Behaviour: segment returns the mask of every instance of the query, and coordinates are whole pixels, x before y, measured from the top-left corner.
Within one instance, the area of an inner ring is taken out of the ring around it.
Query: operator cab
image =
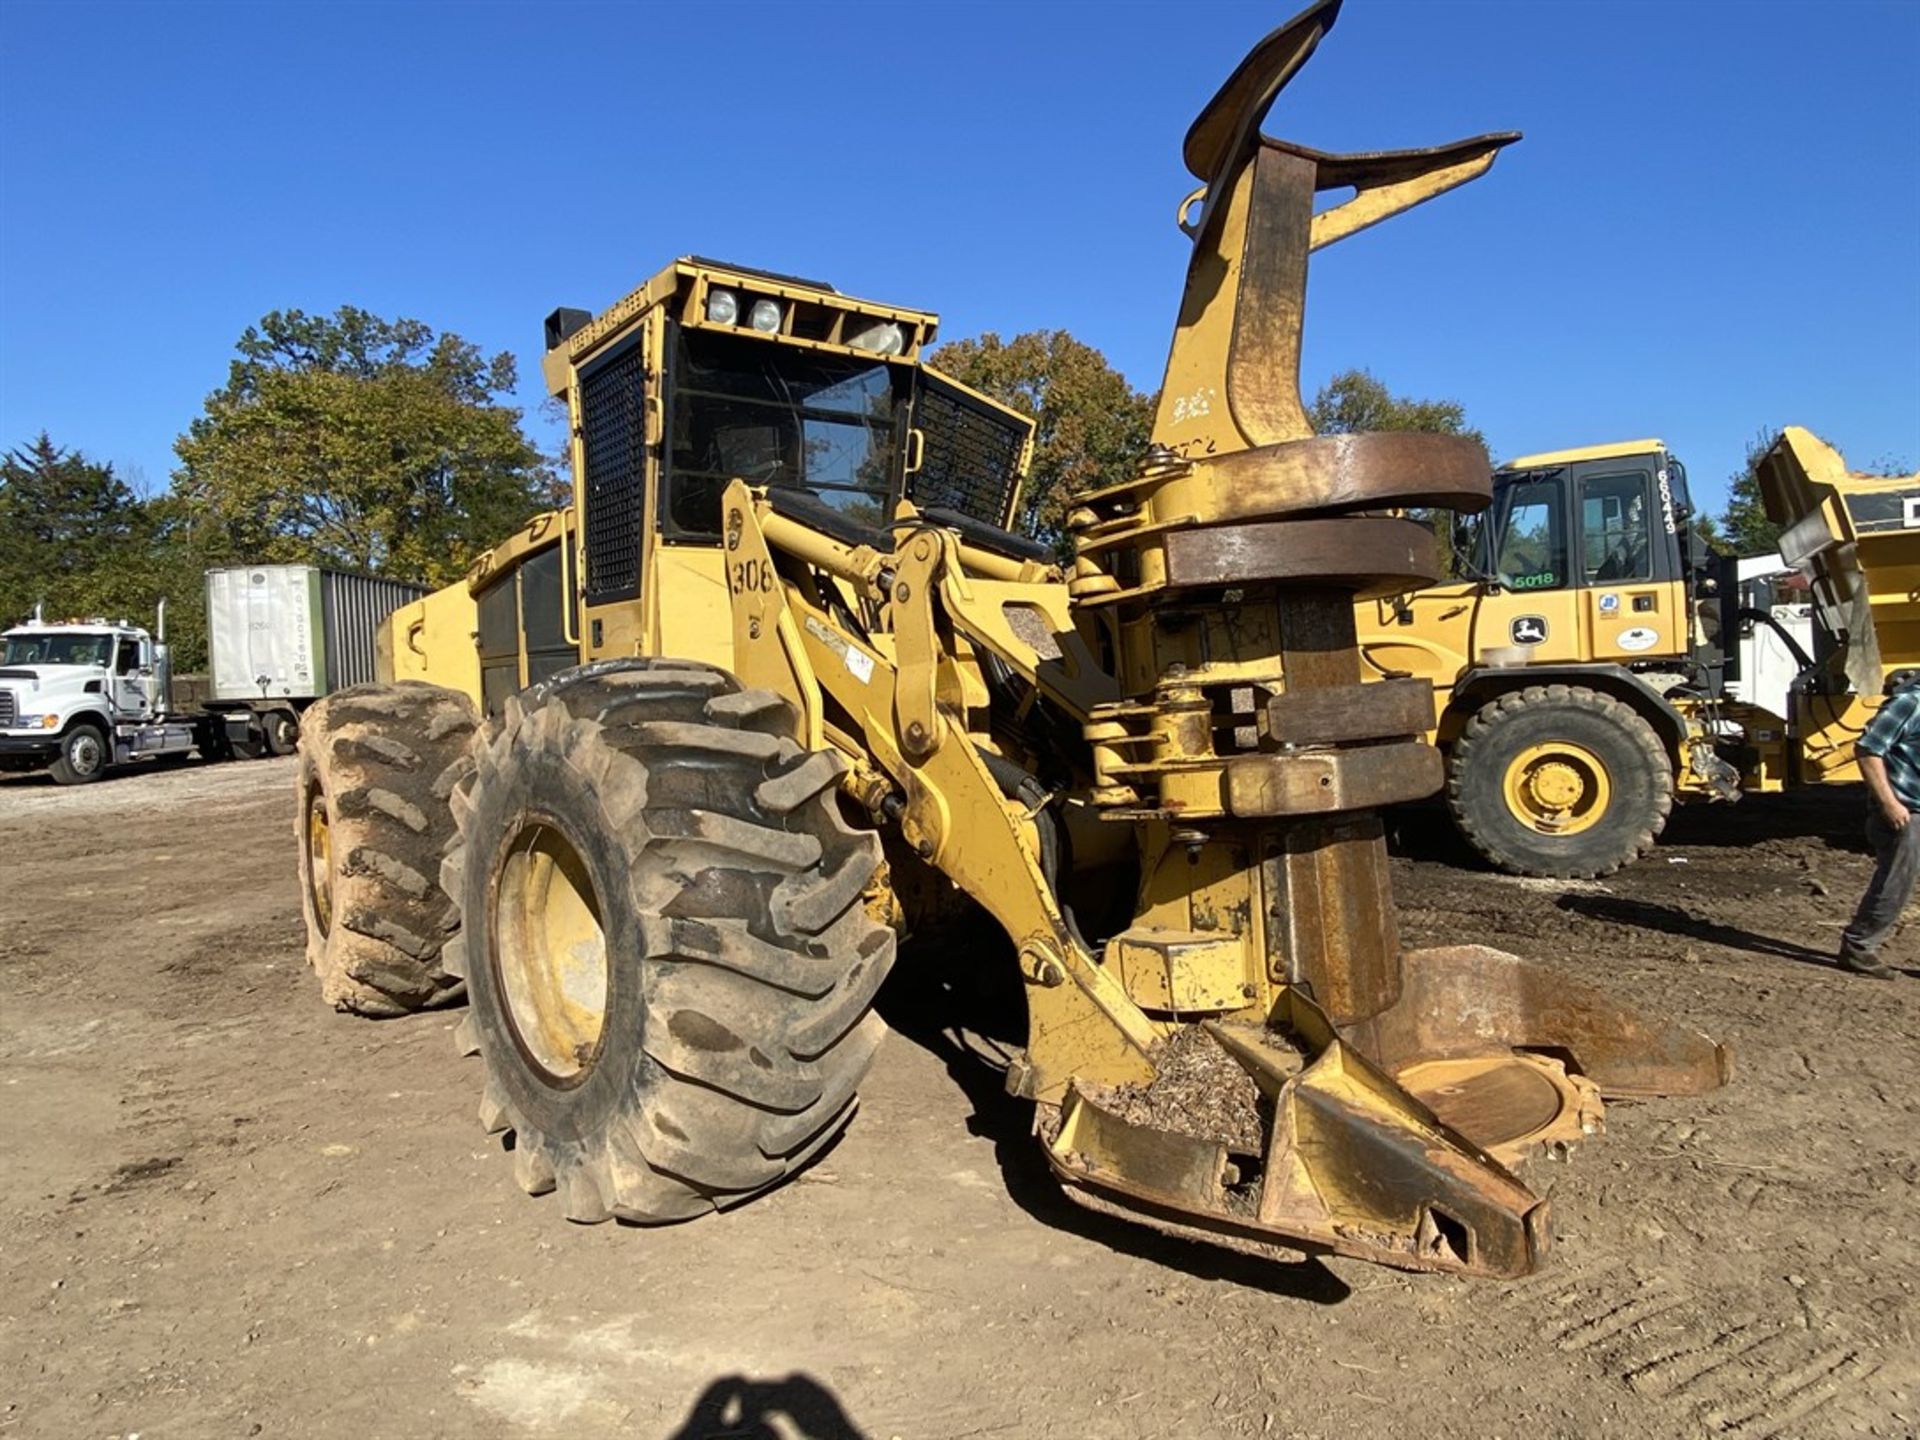
[[[844,544],[892,549],[889,528],[903,500],[979,545],[1028,559],[1051,559],[1050,552],[1011,533],[1034,430],[1030,419],[929,368],[922,360],[938,329],[935,314],[853,298],[822,282],[693,257],[677,261],[597,316],[580,309],[556,309],[546,321],[545,381],[570,414],[574,508],[539,518],[480,562],[468,585],[477,607],[479,686],[486,710],[496,712],[510,694],[577,664],[611,656],[707,654],[730,634],[721,497],[735,479],[766,489],[770,502]]]
[[[1521,457],[1501,467],[1494,475],[1494,503],[1483,516],[1470,519],[1463,556],[1480,578],[1517,593],[1658,583],[1683,579],[1690,556],[1681,531],[1689,511],[1685,469],[1657,438]]]

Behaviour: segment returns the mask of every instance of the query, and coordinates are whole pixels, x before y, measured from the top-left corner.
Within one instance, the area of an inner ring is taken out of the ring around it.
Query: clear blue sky
[[[945,337],[1061,326],[1102,349],[1143,389],[1156,386],[1188,250],[1171,217],[1189,182],[1178,160],[1184,128],[1248,46],[1295,7],[1270,4],[186,4],[0,3],[0,446],[47,430],[153,488],[166,484],[174,439],[222,379],[235,336],[267,309],[357,306],[418,318],[520,357],[524,403],[537,405],[540,321],[555,304],[601,308],[678,253],[704,253],[825,278],[854,293],[941,311]],[[1657,433],[1677,448],[1710,505],[1760,428],[1800,422],[1828,436],[1856,464],[1920,460],[1920,3],[1424,4],[1353,0],[1269,123],[1274,133],[1331,150],[1418,146],[1509,127],[1526,133],[1484,179],[1318,257],[1308,311],[1307,389],[1346,365],[1367,365],[1399,391],[1459,399],[1499,455]]]

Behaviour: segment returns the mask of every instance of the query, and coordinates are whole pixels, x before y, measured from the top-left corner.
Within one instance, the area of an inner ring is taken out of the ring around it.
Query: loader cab
[[[1704,563],[1704,547],[1689,537],[1685,523],[1689,508],[1684,468],[1657,439],[1524,456],[1501,467],[1494,476],[1494,501],[1463,538],[1461,565],[1481,591],[1486,613],[1475,637],[1482,648],[1499,644],[1530,647],[1536,660],[1601,660],[1629,664],[1690,653],[1693,619],[1688,609],[1689,568]]]
[[[1689,511],[1684,468],[1655,440],[1526,457],[1503,466],[1494,475],[1494,504],[1477,521],[1469,551],[1480,579],[1504,589],[1521,592],[1633,586],[1682,579],[1686,560],[1680,522]]]
[[[660,655],[731,664],[732,633],[720,521],[720,497],[730,482],[741,478],[807,511],[818,528],[850,544],[888,545],[887,529],[902,498],[993,528],[1011,523],[1031,446],[1032,422],[923,364],[938,327],[936,315],[853,299],[822,282],[697,259],[680,260],[601,315],[559,309],[547,321],[546,380],[571,417],[574,508],[551,543],[578,555],[577,566],[557,565],[554,581],[567,597],[561,619],[581,661],[613,656]],[[507,683],[507,602],[500,600],[491,661]],[[517,650],[523,675],[533,637],[524,635]],[[516,605],[523,624],[528,611],[523,577]],[[490,662],[483,618],[482,668]]]
[[[1704,546],[1686,525],[1689,503],[1684,469],[1660,440],[1650,439],[1525,456],[1501,466],[1494,476],[1493,501],[1482,513],[1458,521],[1454,533],[1456,581],[1392,600],[1363,602],[1357,618],[1363,651],[1374,671],[1428,677],[1442,694],[1486,665],[1605,663],[1639,670],[1683,668],[1693,657],[1700,631],[1690,601],[1713,587],[1701,584],[1698,569],[1709,562]]]

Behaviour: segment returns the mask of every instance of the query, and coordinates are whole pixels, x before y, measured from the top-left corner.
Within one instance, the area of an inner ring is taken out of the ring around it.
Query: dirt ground
[[[1910,1436],[1919,1431],[1920,982],[1856,980],[1823,963],[1867,873],[1853,794],[1801,796],[1681,814],[1651,860],[1602,884],[1519,883],[1472,868],[1430,818],[1400,822],[1394,875],[1410,942],[1485,941],[1608,981],[1621,995],[1685,1018],[1735,1047],[1737,1083],[1709,1099],[1612,1106],[1607,1132],[1548,1173],[1558,1232],[1548,1268],[1512,1285],[1404,1275],[1344,1261],[1263,1264],[1161,1238],[1081,1211],[1058,1196],[995,1072],[933,1016],[986,1000],[942,1001],[936,961],[908,953],[881,1003],[894,1027],[847,1139],[795,1184],[726,1217],[663,1230],[568,1226],[555,1199],[528,1200],[475,1118],[479,1063],[456,1057],[450,1013],[377,1024],[327,1012],[302,964],[287,760],[142,773],[67,792],[32,778],[0,785],[0,1436],[874,1437],[1389,1436]],[[1895,943],[1895,961],[1913,966],[1919,929]]]

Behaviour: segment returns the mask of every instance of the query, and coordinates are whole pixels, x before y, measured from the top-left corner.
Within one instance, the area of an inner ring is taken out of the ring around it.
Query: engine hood
[[[98,681],[104,687],[108,672],[105,666],[61,664],[35,664],[31,665],[12,665],[0,667],[0,688],[10,688],[23,693],[65,693],[84,692],[89,681]]]

